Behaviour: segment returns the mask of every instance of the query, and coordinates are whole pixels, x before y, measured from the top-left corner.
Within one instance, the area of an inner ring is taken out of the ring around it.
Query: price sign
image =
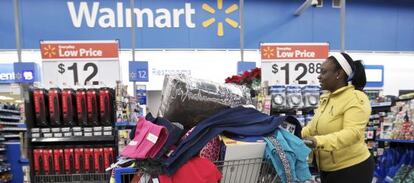
[[[64,84],[71,86],[99,85],[102,84],[111,87],[115,86],[117,80],[120,80],[120,74],[118,52],[118,41],[41,41],[41,50],[43,62],[43,85],[46,87],[61,86]]]
[[[290,85],[294,82],[303,85],[311,84],[313,82],[317,82],[317,78],[320,73],[322,62],[328,57],[329,47],[328,43],[297,43],[293,44],[285,43],[266,43],[261,45],[262,71],[262,81],[268,81],[269,85],[282,84]]]
[[[129,80],[131,81],[144,82],[148,82],[149,79],[148,74],[148,62],[144,61],[130,61],[129,64]]]

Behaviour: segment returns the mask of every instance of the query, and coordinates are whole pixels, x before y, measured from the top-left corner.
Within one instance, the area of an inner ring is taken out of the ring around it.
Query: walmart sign
[[[23,48],[31,48],[38,49],[40,40],[103,40],[118,39],[122,48],[131,48],[131,26],[136,27],[136,48],[239,48],[239,0],[136,0],[134,7],[131,7],[130,0],[119,0],[115,1],[101,0],[44,0],[40,1],[20,0]],[[13,1],[0,1],[0,24],[4,25],[5,30],[0,32],[0,37],[5,38],[0,44],[0,49],[15,49],[14,32]]]

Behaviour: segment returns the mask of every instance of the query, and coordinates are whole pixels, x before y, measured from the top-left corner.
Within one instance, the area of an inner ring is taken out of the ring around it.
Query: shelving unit
[[[43,138],[32,138],[31,142],[34,143],[46,143],[65,142],[92,142],[90,141],[97,142],[112,142],[115,140],[115,136],[92,136],[88,137],[82,136],[78,136],[80,137],[61,137]]]
[[[20,154],[17,155],[7,151],[11,151],[9,148],[11,144],[16,144],[20,145],[20,141],[21,133],[26,132],[27,129],[25,124],[21,122],[20,111],[16,110],[0,109],[0,156],[1,154],[0,163],[0,175],[6,177],[10,177],[10,181],[14,181],[19,178],[23,176],[21,168],[21,165],[9,156],[13,155],[20,158]],[[16,167],[20,167],[20,171],[18,168]]]
[[[377,141],[384,142],[399,143],[403,143],[414,144],[414,140],[405,140],[391,139],[377,139]]]
[[[107,152],[113,154],[109,161],[113,162],[118,154],[116,141],[117,137],[115,123],[108,125],[102,126],[101,121],[96,124],[90,123],[88,115],[88,126],[85,126],[74,118],[74,125],[65,124],[62,119],[62,124],[51,124],[49,113],[45,113],[47,121],[45,125],[37,125],[35,116],[33,90],[29,90],[28,95],[30,100],[25,101],[25,107],[27,123],[27,128],[29,132],[28,139],[28,151],[30,163],[30,179],[32,183],[61,182],[109,182],[110,173],[91,168],[90,170],[84,167],[97,167],[96,162],[99,161],[99,167],[103,162],[107,162],[106,156]],[[59,167],[63,166],[60,161],[55,161],[55,158],[64,158],[67,156],[71,157],[66,161],[70,161],[70,170],[64,169],[58,170],[54,168],[47,169],[44,167]],[[52,160],[48,166],[40,160],[36,161],[39,157],[43,160],[46,156]],[[76,106],[74,112],[74,115],[78,115]],[[88,166],[86,163],[87,157],[89,158]],[[98,106],[97,113],[99,116],[99,104]],[[79,163],[75,167],[75,161]],[[74,154],[79,153],[82,157]],[[62,108],[61,103],[58,107]],[[91,161],[95,163],[89,164]],[[87,150],[90,154],[87,155]],[[105,152],[105,158],[103,155]]]

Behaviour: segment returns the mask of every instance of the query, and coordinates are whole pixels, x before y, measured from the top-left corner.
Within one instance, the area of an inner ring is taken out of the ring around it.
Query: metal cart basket
[[[222,175],[221,183],[273,183],[280,182],[276,173],[270,161],[262,158],[255,158],[251,159],[229,160],[223,161],[219,161],[215,162],[217,168],[221,171]],[[116,183],[130,183],[133,179],[136,173],[137,173],[137,169],[127,168],[117,168],[114,174]],[[144,176],[140,178],[145,180],[143,181],[147,183],[150,178]]]

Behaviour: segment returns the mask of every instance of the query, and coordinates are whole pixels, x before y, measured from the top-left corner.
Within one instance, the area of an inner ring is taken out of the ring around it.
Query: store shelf
[[[27,128],[12,127],[3,127],[5,128],[0,128],[0,132],[23,132],[27,131]]]
[[[6,122],[0,121],[0,125],[11,125],[22,126],[26,126],[26,124],[25,123],[17,122]]]
[[[20,111],[16,110],[1,109],[0,108],[0,113],[7,113],[19,115],[20,113]]]
[[[32,142],[35,143],[44,143],[63,142],[95,142],[99,141],[104,142],[114,141],[116,137],[112,136],[91,136],[87,137],[83,136],[79,136],[77,137],[61,137],[43,138],[32,138]]]
[[[116,122],[115,125],[117,127],[132,127],[136,126],[136,122],[128,122],[124,121],[126,122]]]
[[[0,115],[0,119],[5,120],[10,120],[19,121],[22,119],[20,117],[16,117],[10,116]]]
[[[410,143],[414,144],[414,140],[404,140],[390,139],[377,139],[377,141],[384,142],[400,143]]]
[[[3,168],[5,167],[0,167],[0,173],[7,172],[11,170],[11,169],[12,168],[8,167]]]
[[[5,148],[0,148],[0,152],[5,151]]]
[[[383,102],[379,103],[371,103],[371,107],[374,108],[378,108],[391,107],[392,103],[393,102]]]
[[[6,138],[19,138],[20,136],[16,134],[8,134],[3,136]]]

